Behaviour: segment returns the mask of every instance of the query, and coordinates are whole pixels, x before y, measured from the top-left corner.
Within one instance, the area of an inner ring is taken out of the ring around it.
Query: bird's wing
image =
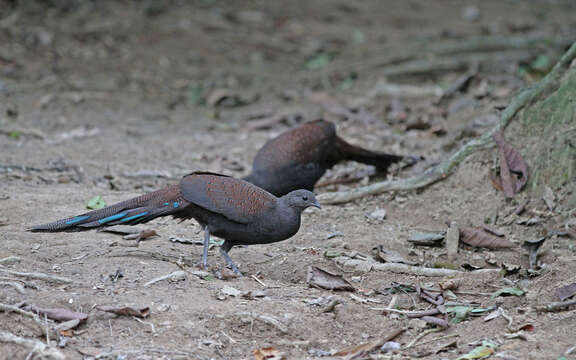
[[[245,181],[218,174],[203,172],[195,172],[184,177],[180,183],[180,190],[184,198],[188,201],[207,210],[221,215],[230,220],[240,223],[247,224],[252,222],[259,217],[264,216],[275,208],[277,200],[275,196],[256,186]]]
[[[336,133],[334,124],[322,120],[319,120],[303,124],[282,134],[266,143],[259,151],[256,156],[253,165],[253,171],[269,171],[297,165],[302,165],[325,161],[329,154],[333,149]]]

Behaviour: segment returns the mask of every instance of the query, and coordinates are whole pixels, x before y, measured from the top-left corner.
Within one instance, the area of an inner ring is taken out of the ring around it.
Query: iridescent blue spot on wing
[[[87,216],[78,216],[65,222],[67,225],[71,225],[89,218],[91,216],[85,215]]]
[[[125,218],[120,221],[122,222],[126,222],[140,217],[144,216],[148,214],[148,212],[144,212],[142,213]]]
[[[178,208],[179,207],[179,203],[178,202],[174,202],[173,205],[174,208]]]
[[[163,204],[166,206],[167,206],[171,205],[167,202]]]
[[[123,212],[118,214],[106,217],[102,219],[101,219],[97,221],[102,224],[108,222],[119,219],[123,217],[128,213],[124,212]]]

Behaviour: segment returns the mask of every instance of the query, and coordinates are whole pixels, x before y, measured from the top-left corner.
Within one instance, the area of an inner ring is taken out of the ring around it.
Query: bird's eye
[[[303,196],[302,198],[304,201],[308,201],[308,197],[307,196]]]

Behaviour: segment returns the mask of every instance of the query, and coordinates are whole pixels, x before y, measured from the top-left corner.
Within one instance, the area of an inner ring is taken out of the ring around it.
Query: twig
[[[429,334],[436,332],[438,332],[444,330],[443,328],[433,328],[424,331],[417,336],[406,346],[402,349],[408,349],[412,347],[417,346],[416,343],[421,339]]]
[[[435,308],[429,309],[431,310],[420,311],[414,312],[416,311],[407,311],[399,310],[392,308],[370,308],[370,310],[374,310],[378,311],[389,312],[400,314],[407,316],[409,318],[417,318],[439,314],[441,313],[439,309]]]
[[[149,258],[161,261],[169,262],[175,264],[181,268],[188,267],[193,267],[196,263],[191,260],[190,258],[186,257],[170,255],[148,251],[136,249],[125,249],[122,251],[117,252],[110,255],[112,257],[140,257]]]
[[[446,338],[458,337],[461,335],[459,334],[448,334],[450,335],[440,336],[433,339],[416,344],[411,345],[410,347],[414,347],[419,346],[426,344],[427,344],[441,340],[448,339]],[[405,347],[406,350],[409,347]]]
[[[567,301],[550,303],[546,305],[536,307],[536,310],[540,312],[553,312],[558,311],[565,310],[571,306],[576,305],[576,299],[575,299]]]
[[[17,282],[7,281],[0,281],[0,286],[5,285],[13,287],[18,293],[22,294],[26,294],[26,291],[23,285]]]
[[[496,274],[501,271],[498,269],[482,269],[469,272],[465,272],[456,270],[440,268],[433,268],[421,267],[397,263],[375,263],[372,268],[375,270],[384,271],[390,271],[396,273],[404,273],[417,275],[421,276],[436,277],[462,275],[467,277],[470,276],[485,274]]]
[[[12,276],[21,277],[28,279],[33,279],[37,280],[50,281],[68,284],[73,282],[72,280],[65,278],[46,274],[42,273],[28,273],[18,272],[2,268],[0,268],[0,272],[12,275]]]
[[[38,315],[32,312],[26,311],[16,306],[0,303],[0,312],[14,312],[28,317],[34,320],[34,321],[38,326],[42,334],[44,334],[45,330],[43,321],[42,321]]]
[[[155,327],[153,323],[144,321],[134,316],[132,318],[137,321],[143,324],[148,325],[151,327],[152,333],[156,333]]]
[[[0,265],[12,264],[17,263],[21,261],[21,258],[16,256],[10,256],[0,259]]]
[[[185,279],[187,275],[185,271],[179,270],[181,271],[176,271],[169,274],[158,277],[153,279],[149,281],[142,286],[146,287],[150,287],[149,286],[161,281],[171,279],[169,280]]]
[[[357,188],[347,192],[341,192],[325,193],[318,196],[319,201],[324,204],[335,204],[349,202],[366,196],[379,194],[388,191],[401,191],[412,190],[428,186],[448,177],[458,165],[471,155],[493,141],[492,136],[497,132],[506,128],[510,122],[520,110],[528,106],[541,97],[554,91],[558,88],[562,75],[576,56],[576,44],[575,42],[559,61],[546,77],[532,87],[526,88],[513,98],[511,102],[501,115],[499,123],[481,136],[468,142],[449,157],[436,166],[419,175],[405,179],[379,182],[366,186]]]
[[[260,321],[272,326],[278,330],[283,333],[288,333],[288,328],[278,320],[277,319],[273,317],[252,312],[241,312],[237,314],[235,314],[239,317],[244,317],[248,318],[253,321],[254,320],[260,320]]]
[[[264,287],[267,287],[267,285],[263,282],[256,276],[255,275],[251,275],[252,278],[257,282]]]
[[[8,332],[0,331],[0,342],[8,343],[12,343],[26,347],[30,349],[33,356],[31,358],[49,359],[58,360],[62,359],[62,360],[66,359],[65,355],[58,350],[54,348],[48,346],[40,341],[37,340],[20,337]]]

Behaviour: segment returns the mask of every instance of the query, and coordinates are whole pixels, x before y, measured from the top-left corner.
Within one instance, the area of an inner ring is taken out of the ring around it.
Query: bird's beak
[[[315,207],[319,209],[321,209],[321,207],[318,201],[315,201],[311,206]]]

